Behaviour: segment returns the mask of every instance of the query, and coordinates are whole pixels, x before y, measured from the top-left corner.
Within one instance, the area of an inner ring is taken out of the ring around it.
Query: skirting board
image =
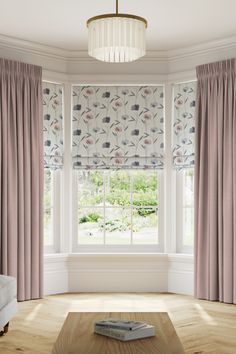
[[[49,255],[45,256],[45,266],[44,283],[45,295],[67,292],[169,292],[192,295],[193,293],[193,257],[186,255],[149,254],[125,254],[103,254],[99,255],[91,254],[74,254],[72,255]]]

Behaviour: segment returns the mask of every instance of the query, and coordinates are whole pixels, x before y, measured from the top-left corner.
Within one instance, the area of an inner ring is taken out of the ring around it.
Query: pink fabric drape
[[[42,71],[40,67],[4,59],[0,59],[0,187],[0,274],[16,276],[17,280],[18,301],[42,297],[42,230],[43,166],[43,150],[42,143],[43,139],[42,112]]]
[[[236,58],[197,67],[197,75],[198,81],[196,111],[196,142],[195,175],[195,295],[199,298],[211,300],[217,300],[228,303],[236,303]]]

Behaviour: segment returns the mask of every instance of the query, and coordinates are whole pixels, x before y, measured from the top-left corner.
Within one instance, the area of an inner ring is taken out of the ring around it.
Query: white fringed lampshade
[[[105,15],[97,16],[92,18],[87,21],[88,31],[89,31],[88,38],[88,51],[89,55],[101,61],[114,63],[131,62],[145,55],[146,51],[145,35],[147,24],[146,20],[137,16],[125,14],[107,14]]]

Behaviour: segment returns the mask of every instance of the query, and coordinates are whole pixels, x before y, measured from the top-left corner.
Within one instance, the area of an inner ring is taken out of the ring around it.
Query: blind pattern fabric
[[[63,86],[60,84],[56,84],[47,82],[43,82],[43,119],[44,141],[44,167],[46,168],[55,169],[62,168],[63,164],[63,103]]]
[[[196,89],[196,83],[194,80],[193,82],[183,83],[174,85],[173,96],[174,117],[173,124],[173,147],[172,151],[173,155],[173,166],[178,169],[185,168],[193,167],[194,163],[194,148],[195,126],[195,111]]]
[[[164,95],[163,86],[138,87],[128,86],[123,87],[113,86],[109,87],[87,86],[73,86],[73,144],[72,148],[73,166],[76,169],[83,169],[136,168],[148,169],[151,168],[163,169],[164,159]]]

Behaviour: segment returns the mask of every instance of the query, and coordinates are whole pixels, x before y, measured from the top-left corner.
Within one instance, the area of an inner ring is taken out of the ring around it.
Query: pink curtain
[[[197,69],[198,87],[197,86],[196,139],[195,178],[195,293],[196,297],[209,300],[217,300],[228,303],[236,303],[236,59],[199,66]]]
[[[40,67],[3,59],[0,59],[0,187],[0,274],[16,276],[17,280],[18,301],[38,298],[42,296],[42,213],[43,181],[43,152],[42,141],[43,137],[42,114],[42,73]]]

